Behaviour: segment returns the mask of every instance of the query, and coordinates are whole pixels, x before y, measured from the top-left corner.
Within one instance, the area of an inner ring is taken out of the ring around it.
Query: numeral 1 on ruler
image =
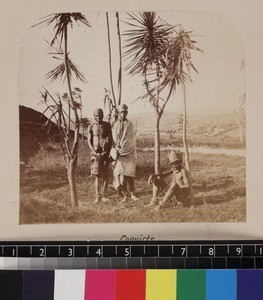
[[[3,256],[10,257],[16,257],[17,255],[16,247],[3,247]]]

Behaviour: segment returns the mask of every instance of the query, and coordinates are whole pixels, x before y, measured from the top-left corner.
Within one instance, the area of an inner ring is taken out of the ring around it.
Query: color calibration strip
[[[123,300],[202,300],[263,300],[263,270],[57,270],[55,271],[0,271],[0,299],[33,300]]]
[[[135,242],[116,241],[90,242],[86,241],[72,242],[53,242],[32,242],[0,242],[0,269],[17,270],[44,270],[67,269],[177,269],[263,269],[263,241],[232,241],[228,242],[220,241],[157,241]]]

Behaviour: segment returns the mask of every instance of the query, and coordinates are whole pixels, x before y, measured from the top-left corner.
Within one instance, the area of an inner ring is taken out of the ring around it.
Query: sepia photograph
[[[20,158],[19,224],[164,223],[246,222],[247,209],[246,192],[246,53],[241,34],[230,20],[217,13],[196,11],[176,12],[143,11],[123,12],[83,12],[45,14],[28,28],[21,41],[19,51],[19,128]]]

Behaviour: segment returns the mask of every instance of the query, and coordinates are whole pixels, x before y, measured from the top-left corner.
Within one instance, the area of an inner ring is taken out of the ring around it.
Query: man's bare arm
[[[153,181],[153,179],[159,176],[162,177],[166,176],[173,173],[173,170],[169,169],[171,170],[166,170],[166,171],[155,174],[150,175],[149,179],[148,180],[148,184],[151,185]]]
[[[180,187],[183,188],[189,188],[190,186],[190,181],[189,174],[187,170],[183,168],[181,171],[182,172],[184,185]]]
[[[88,130],[88,140],[87,138],[88,142],[88,145],[92,153],[97,156],[97,154],[95,150],[94,151],[93,142],[93,136],[92,129],[92,125],[89,125]]]

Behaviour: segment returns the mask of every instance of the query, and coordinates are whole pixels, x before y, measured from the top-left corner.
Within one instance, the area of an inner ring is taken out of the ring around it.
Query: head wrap
[[[124,111],[128,111],[128,106],[124,104],[122,104],[118,106],[118,110],[119,112]]]
[[[93,113],[95,115],[99,115],[97,114],[102,115],[103,115],[103,110],[99,108],[95,109]]]
[[[172,149],[169,155],[169,159],[170,163],[171,164],[177,161],[182,162],[182,158],[180,154],[179,156],[179,153],[175,153]]]

